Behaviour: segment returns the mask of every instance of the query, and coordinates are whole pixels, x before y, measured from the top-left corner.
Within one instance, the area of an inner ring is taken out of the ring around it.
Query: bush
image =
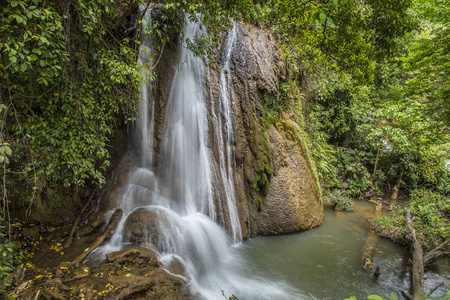
[[[334,208],[337,210],[342,210],[353,211],[353,199],[349,197],[347,193],[345,191],[341,190],[335,190],[329,195],[324,197],[324,199],[330,203],[334,204]]]
[[[376,220],[376,223],[384,230],[391,232],[391,238],[397,239],[401,242],[406,244],[406,236],[408,232],[405,221],[404,214],[407,209],[411,211],[413,222],[417,237],[425,251],[429,251],[450,237],[450,199],[438,193],[428,190],[421,189],[412,191],[410,200],[404,208],[399,208],[389,217],[385,216]]]
[[[23,257],[22,253],[15,252],[13,243],[10,242],[7,237],[7,235],[4,231],[6,227],[1,224],[3,221],[3,219],[0,215],[0,279],[5,278],[8,274],[14,270],[15,266],[20,263]]]

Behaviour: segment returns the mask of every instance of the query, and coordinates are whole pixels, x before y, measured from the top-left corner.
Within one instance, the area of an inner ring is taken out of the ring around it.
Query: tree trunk
[[[98,187],[96,187],[96,188],[89,199],[85,205],[82,209],[77,217],[74,222],[69,236],[64,245],[64,248],[68,248],[71,244],[72,243],[74,234],[77,227],[80,221],[83,214],[88,207],[92,201],[97,191]]]
[[[397,200],[398,194],[399,189],[400,189],[402,177],[403,177],[404,169],[402,169],[402,171],[400,175],[400,177],[396,185],[394,186],[392,196],[391,194],[390,200],[394,201]]]
[[[378,146],[377,155],[376,154],[376,159],[374,167],[374,169],[372,178],[372,182],[376,181],[375,180],[375,176],[378,162],[379,158],[380,148],[382,146]]]
[[[439,257],[444,254],[446,254],[447,253],[443,251],[443,249],[450,241],[450,239],[448,239],[442,243],[437,247],[431,250],[425,254],[423,259],[424,267],[426,267],[430,265]]]
[[[415,300],[421,300],[425,294],[424,287],[424,271],[423,254],[423,250],[416,236],[415,230],[413,227],[411,219],[411,211],[407,209],[406,215],[406,219],[407,227],[410,233],[406,236],[409,246],[411,252],[413,257],[412,280],[413,296]]]

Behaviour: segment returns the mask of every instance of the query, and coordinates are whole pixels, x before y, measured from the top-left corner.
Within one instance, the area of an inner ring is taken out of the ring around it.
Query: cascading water
[[[185,44],[180,49],[180,62],[174,77],[167,105],[167,111],[164,125],[165,129],[161,151],[162,163],[160,167],[161,172],[170,185],[170,196],[178,202],[181,210],[190,214],[198,212],[207,215],[214,220],[215,216],[211,181],[210,153],[206,145],[208,132],[207,115],[203,93],[203,68],[201,59],[194,56],[192,52],[188,50]],[[183,31],[184,37],[192,40],[200,25],[188,22]],[[178,183],[175,187],[172,182]]]
[[[232,83],[230,73],[230,60],[232,50],[236,41],[236,26],[234,26],[229,34],[225,47],[224,56],[224,62],[222,67],[222,71],[220,76],[219,117],[215,116],[218,120],[218,127],[219,135],[218,135],[220,163],[220,173],[224,184],[226,201],[228,208],[228,215],[234,244],[242,239],[242,234],[236,206],[235,190],[233,180],[233,147],[232,149],[234,135],[231,114],[230,86]],[[225,135],[222,131],[222,119],[223,119],[225,130]]]
[[[154,106],[151,94],[151,87],[141,82],[142,95],[136,127],[137,146],[139,155],[138,163],[130,172],[128,182],[121,189],[119,205],[124,211],[124,215],[109,243],[97,249],[95,256],[103,256],[107,253],[118,250],[127,242],[137,242],[131,225],[136,219],[144,223],[145,233],[139,236],[141,245],[157,249],[162,266],[168,266],[174,261],[180,262],[184,265],[191,290],[201,299],[218,299],[222,297],[222,290],[229,294],[235,294],[243,299],[285,299],[294,298],[285,293],[290,287],[274,284],[262,279],[248,279],[253,276],[251,268],[240,259],[237,242],[241,240],[241,230],[235,200],[233,181],[233,129],[231,119],[229,64],[232,48],[236,40],[236,31],[232,30],[226,44],[220,86],[219,113],[211,112],[219,125],[217,140],[220,150],[220,173],[218,177],[222,179],[225,188],[226,208],[231,237],[216,222],[216,212],[214,202],[212,180],[211,153],[207,146],[208,132],[207,112],[203,91],[203,83],[204,73],[202,60],[188,50],[185,43],[179,47],[179,62],[172,84],[166,109],[163,136],[161,143],[160,164],[153,170],[153,116]],[[144,35],[141,46],[139,62],[145,69],[149,70],[151,39]],[[200,26],[187,20],[184,29],[184,37],[192,40],[200,30]],[[142,24],[144,31],[150,24],[151,12],[147,11]]]

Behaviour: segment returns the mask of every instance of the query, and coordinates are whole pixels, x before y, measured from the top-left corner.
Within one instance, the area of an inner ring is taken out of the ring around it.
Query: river
[[[234,250],[240,253],[249,266],[250,274],[261,274],[265,277],[280,281],[299,290],[302,295],[310,295],[310,299],[344,299],[351,296],[355,296],[359,299],[365,299],[367,295],[376,294],[388,298],[390,293],[394,292],[400,295],[400,291],[409,289],[409,272],[405,271],[409,257],[409,251],[384,238],[379,238],[368,230],[367,219],[373,217],[374,204],[364,201],[355,201],[355,212],[338,212],[325,204],[325,217],[322,225],[314,229],[296,234],[281,236],[259,236],[240,245]],[[425,288],[427,292],[440,282],[445,281],[447,286],[450,282],[450,259],[440,259],[426,272]],[[363,270],[362,265],[362,258],[369,253],[373,257],[374,263],[380,267],[381,275],[377,278],[373,275],[375,267],[370,270]],[[431,296],[445,295],[446,289],[441,287]]]

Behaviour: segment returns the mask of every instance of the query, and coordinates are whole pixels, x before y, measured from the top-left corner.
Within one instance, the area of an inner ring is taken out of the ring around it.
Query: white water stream
[[[236,31],[232,30],[225,45],[220,88],[219,112],[211,112],[218,127],[217,140],[213,142],[218,144],[220,149],[219,168],[220,174],[212,174],[211,158],[212,152],[207,146],[209,134],[206,106],[204,96],[204,70],[202,60],[189,51],[184,42],[179,48],[179,61],[172,84],[166,110],[159,166],[153,166],[153,150],[154,106],[147,74],[143,74],[146,80],[141,83],[142,97],[138,112],[135,135],[140,154],[139,164],[133,168],[126,185],[122,187],[119,207],[124,210],[124,216],[107,244],[97,249],[93,256],[103,257],[107,253],[119,250],[128,242],[125,233],[128,219],[142,214],[147,217],[147,233],[144,238],[145,242],[153,245],[158,251],[163,266],[169,266],[173,261],[181,262],[187,271],[184,276],[188,281],[192,293],[200,299],[223,299],[222,291],[227,296],[234,294],[241,299],[298,299],[303,297],[288,286],[258,277],[240,256],[241,228],[238,216],[233,181],[233,128],[231,116],[229,65],[231,50],[236,40]],[[229,234],[216,222],[217,218],[214,197],[213,176],[223,181],[226,199],[217,203],[225,203],[227,215],[222,217],[228,225]],[[148,35],[143,35],[139,63],[144,69],[151,70],[151,40]],[[187,21],[183,31],[184,37],[192,40],[200,30],[200,25]],[[142,24],[143,32],[151,25],[151,11],[147,11]]]

